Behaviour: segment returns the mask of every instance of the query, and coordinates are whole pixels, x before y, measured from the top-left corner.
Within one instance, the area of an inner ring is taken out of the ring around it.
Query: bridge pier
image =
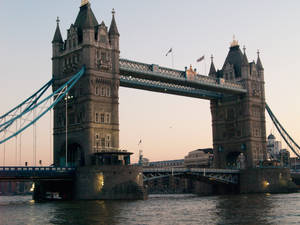
[[[241,170],[240,177],[240,193],[283,193],[294,192],[297,188],[291,177],[290,170],[286,168],[248,168],[250,169]]]
[[[147,197],[145,191],[143,187],[143,172],[141,167],[137,166],[123,165],[125,166],[104,165],[102,166],[90,166],[82,167],[78,168],[76,173],[75,184],[75,199],[82,200],[102,200],[106,199],[113,200],[129,200],[144,199]]]

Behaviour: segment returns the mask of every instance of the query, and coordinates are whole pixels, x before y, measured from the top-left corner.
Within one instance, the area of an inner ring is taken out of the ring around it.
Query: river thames
[[[295,193],[291,194],[278,194],[274,195],[266,194],[238,195],[200,197],[193,195],[150,195],[148,200],[128,201],[83,201],[61,202],[35,203],[31,200],[31,196],[0,196],[0,225],[37,225],[41,224],[46,225],[50,224],[93,225],[101,224],[106,225],[122,224],[123,225],[136,225],[147,224],[156,225],[161,224],[165,225],[198,224],[215,224],[249,225],[300,224],[300,193]]]

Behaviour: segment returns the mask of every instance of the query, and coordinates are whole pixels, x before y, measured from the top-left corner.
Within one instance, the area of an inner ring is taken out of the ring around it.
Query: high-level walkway
[[[248,92],[241,83],[231,82],[221,78],[215,78],[198,74],[193,77],[193,79],[187,78],[186,71],[182,71],[163,67],[155,64],[147,64],[126,59],[120,59],[120,86],[152,91],[192,97],[204,99],[214,99],[221,98],[225,95],[229,95],[242,94]]]

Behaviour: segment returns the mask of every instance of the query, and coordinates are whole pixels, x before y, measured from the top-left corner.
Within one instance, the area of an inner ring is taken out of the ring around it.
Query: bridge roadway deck
[[[187,78],[185,71],[176,70],[159,66],[154,64],[147,64],[120,58],[120,85],[126,87],[134,88],[153,91],[173,94],[194,97],[208,99],[222,98],[225,95],[230,95],[243,94],[247,92],[242,83],[227,81],[221,78],[215,78],[197,74],[192,78]]]

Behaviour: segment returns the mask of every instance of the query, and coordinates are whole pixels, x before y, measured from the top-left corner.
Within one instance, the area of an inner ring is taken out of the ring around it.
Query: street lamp
[[[65,161],[66,159],[65,163],[66,162],[65,166],[68,167],[68,163],[67,159],[68,155],[68,111],[67,113],[68,107],[68,100],[73,98],[73,96],[68,95],[68,91],[66,94],[65,100],[66,102],[65,106],[66,104],[66,122],[65,120],[66,124],[66,147],[65,158],[66,156]]]

